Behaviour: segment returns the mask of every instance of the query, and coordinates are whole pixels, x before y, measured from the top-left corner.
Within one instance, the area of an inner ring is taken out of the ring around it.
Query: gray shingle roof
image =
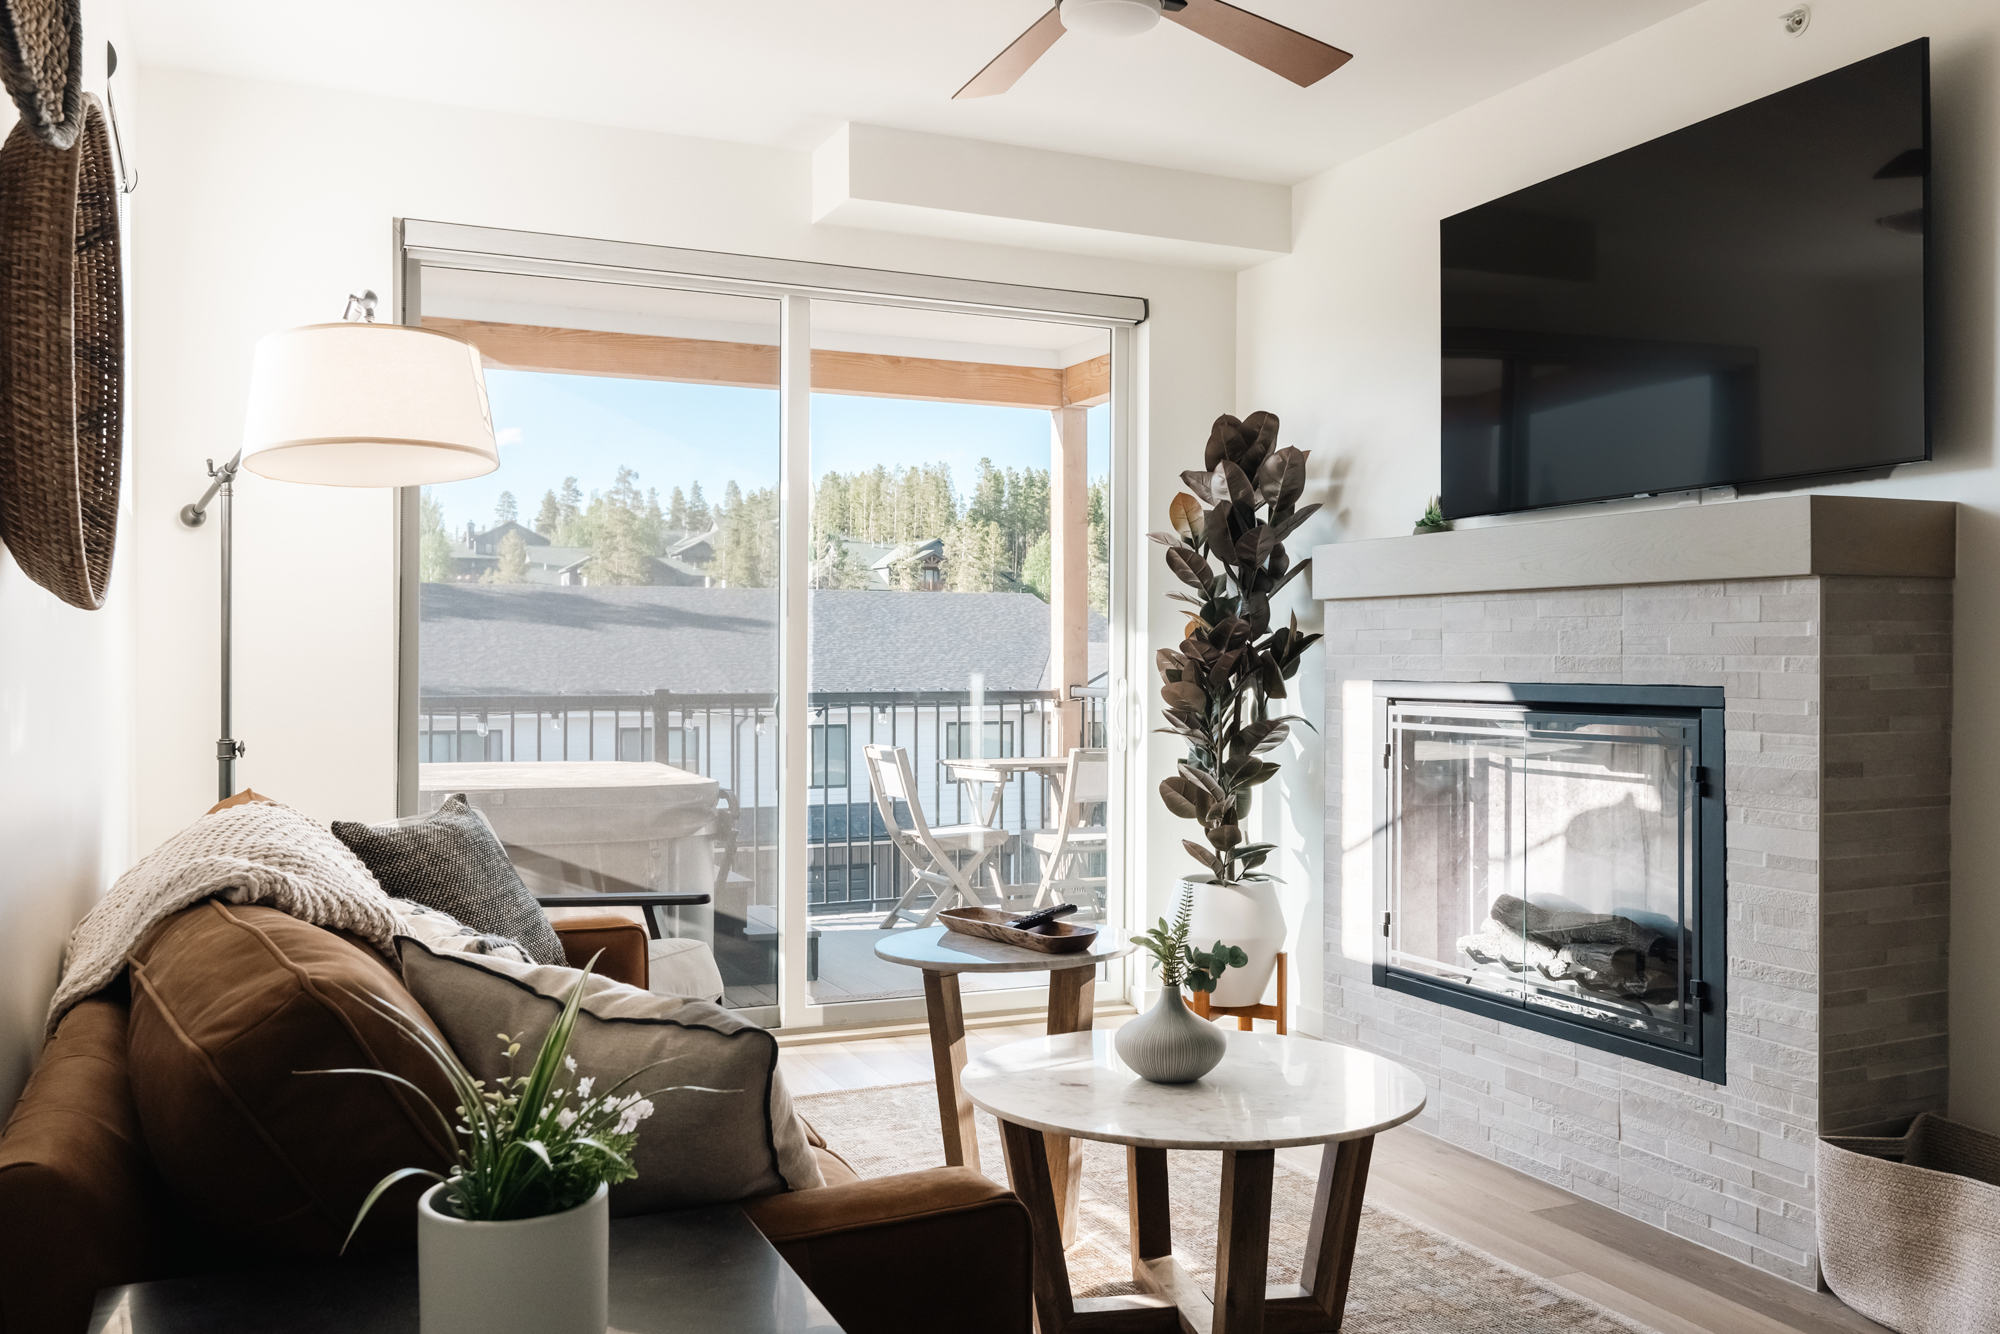
[[[423,695],[640,694],[662,689],[682,693],[769,693],[776,689],[776,590],[678,587],[567,587],[430,583],[421,590],[420,690]],[[814,692],[966,690],[969,674],[982,670],[989,690],[1048,689],[1049,623],[1047,606],[1032,595],[1019,593],[914,593],[818,590],[810,593]],[[1102,671],[1105,621],[1091,613],[1091,671]]]

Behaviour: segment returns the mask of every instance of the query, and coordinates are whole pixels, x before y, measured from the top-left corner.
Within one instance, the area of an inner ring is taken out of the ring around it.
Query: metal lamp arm
[[[211,483],[199,500],[182,508],[179,518],[190,529],[204,525],[210,504],[220,498],[220,735],[215,747],[218,766],[218,800],[225,800],[235,793],[235,761],[247,751],[245,744],[232,738],[232,653],[233,483],[241,467],[241,450],[218,469],[210,459],[208,466]]]

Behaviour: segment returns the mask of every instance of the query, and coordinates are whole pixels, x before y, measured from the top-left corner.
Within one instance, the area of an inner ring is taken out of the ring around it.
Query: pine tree
[[[621,465],[609,493],[594,495],[583,527],[588,532],[591,551],[590,582],[594,585],[633,586],[651,584],[652,571],[651,556],[657,552],[659,542],[657,497],[647,497],[637,488],[638,473]]]
[[[687,531],[694,534],[704,533],[715,526],[715,518],[703,494],[701,484],[697,481],[692,484],[687,502],[686,521]]]
[[[518,584],[526,581],[527,562],[527,544],[518,530],[510,530],[501,540],[498,550],[498,564],[481,576],[481,583],[502,584]]]
[[[495,511],[496,525],[503,525],[516,521],[518,514],[517,502],[511,491],[503,491],[498,498]]]
[[[680,486],[675,486],[671,492],[667,515],[667,526],[671,531],[684,534],[688,532],[688,510],[687,501]]]
[[[451,582],[453,577],[453,547],[445,529],[442,506],[427,486],[422,490],[420,498],[420,581],[425,582]]]
[[[583,495],[578,485],[578,479],[572,476],[565,479],[558,497],[556,520],[552,540],[556,545],[569,546],[589,545],[581,530]]]
[[[1052,537],[1045,529],[1036,539],[1022,565],[1019,581],[1021,590],[1032,593],[1046,602],[1052,601]]]
[[[537,533],[552,540],[560,523],[560,508],[554,490],[546,491],[533,527]]]
[[[1089,517],[1087,558],[1088,566],[1088,594],[1090,607],[1108,617],[1109,562],[1108,557],[1108,477],[1101,477],[1090,484],[1087,512]]]
[[[776,488],[763,488],[745,496],[733,480],[726,488],[723,506],[717,516],[716,555],[709,568],[713,576],[726,587],[775,587],[779,567],[778,502]]]

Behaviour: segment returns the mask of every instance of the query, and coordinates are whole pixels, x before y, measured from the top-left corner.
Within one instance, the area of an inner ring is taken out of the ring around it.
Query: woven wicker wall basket
[[[83,85],[83,31],[80,0],[0,0],[0,79],[19,110],[22,124],[51,145],[65,149],[71,146],[82,128],[85,112]]]
[[[1835,1137],[1819,1141],[1817,1232],[1825,1283],[1851,1308],[1901,1334],[1956,1334],[2000,1330],[2000,1138],[1927,1113],[1918,1117],[1905,1136],[1896,1138]]]
[[[102,106],[85,95],[83,128],[67,150],[51,146],[23,121],[0,148],[0,537],[28,576],[70,604],[87,610],[101,607],[109,580],[117,526],[123,434],[123,310],[116,178]]]

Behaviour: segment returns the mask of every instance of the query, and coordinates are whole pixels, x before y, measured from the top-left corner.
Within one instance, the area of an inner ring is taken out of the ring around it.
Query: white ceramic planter
[[[1250,959],[1246,967],[1228,970],[1210,997],[1211,1005],[1236,1006],[1258,1004],[1275,968],[1276,956],[1286,942],[1287,926],[1274,881],[1226,885],[1203,879],[1181,881],[1182,888],[1193,890],[1194,900],[1189,942],[1197,950],[1206,951],[1217,941],[1243,949]]]
[[[1121,1061],[1140,1077],[1154,1083],[1185,1083],[1200,1079],[1222,1060],[1228,1041],[1223,1031],[1187,1009],[1179,987],[1165,988],[1153,1007],[1115,1030],[1114,1046]]]
[[[446,1186],[438,1184],[420,1198],[418,1230],[421,1334],[606,1334],[608,1322],[608,1186],[601,1185],[591,1200],[561,1214],[505,1222],[469,1222],[452,1216],[441,1198]]]

